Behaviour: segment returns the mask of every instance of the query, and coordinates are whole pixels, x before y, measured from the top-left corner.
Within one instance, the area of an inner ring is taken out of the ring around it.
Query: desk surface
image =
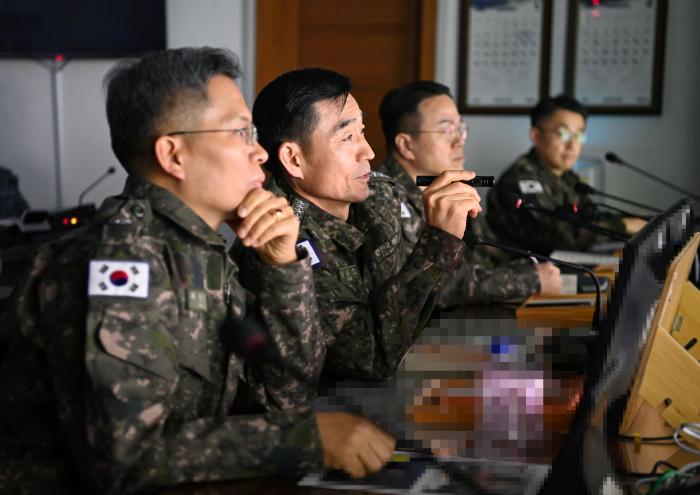
[[[543,463],[550,463],[567,433],[582,383],[579,373],[585,356],[586,329],[521,328],[513,318],[515,306],[498,308],[496,313],[487,314],[476,307],[466,307],[439,314],[425,330],[405,359],[395,377],[383,384],[370,386],[352,381],[338,383],[331,397],[319,400],[319,408],[359,410],[393,432],[404,446],[434,449],[444,454]],[[279,476],[267,478],[175,487],[162,493],[173,494],[255,494],[259,493],[338,494],[337,490],[297,487],[298,476]],[[481,313],[484,318],[464,317]],[[511,317],[498,318],[498,312]]]

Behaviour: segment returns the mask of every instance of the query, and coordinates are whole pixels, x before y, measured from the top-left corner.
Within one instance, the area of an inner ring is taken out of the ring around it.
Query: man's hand
[[[622,220],[625,227],[626,233],[631,235],[635,234],[645,226],[646,221],[642,219],[634,217],[623,217]]]
[[[537,265],[536,267],[540,282],[541,289],[540,290],[540,294],[547,295],[558,295],[562,293],[562,289],[563,283],[559,268],[549,262],[545,262]]]
[[[251,247],[256,251],[264,263],[270,265],[284,265],[297,260],[296,246],[299,230],[299,222],[285,198],[277,196],[264,189],[253,189],[246,196],[236,210],[236,218],[229,223],[232,228],[244,246]]]
[[[324,466],[333,469],[339,469],[344,471],[354,478],[364,477],[382,468],[390,459],[395,447],[395,439],[376,425],[364,417],[354,414],[342,412],[330,412],[324,413],[318,412],[316,416],[322,445]]]
[[[426,187],[423,193],[423,200],[427,224],[447,232],[461,239],[464,234],[467,223],[467,217],[475,218],[482,209],[480,205],[480,197],[476,189],[458,181],[471,179],[477,175],[473,171],[455,170],[448,170],[440,174],[430,186]]]

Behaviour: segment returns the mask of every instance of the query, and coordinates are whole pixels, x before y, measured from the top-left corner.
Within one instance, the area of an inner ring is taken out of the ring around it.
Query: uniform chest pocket
[[[97,349],[88,348],[86,355],[86,366],[96,388],[105,388],[118,397],[120,401],[165,399],[174,391],[179,381],[180,372],[177,365],[176,349],[162,319],[152,319],[147,311],[134,311],[129,311],[113,308],[106,309],[101,315],[95,336]]]

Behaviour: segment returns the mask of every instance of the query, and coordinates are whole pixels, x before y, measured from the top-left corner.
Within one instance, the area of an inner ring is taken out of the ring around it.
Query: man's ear
[[[185,169],[183,165],[183,161],[185,149],[184,143],[181,138],[174,136],[159,136],[154,143],[154,152],[158,166],[167,174],[179,180],[185,180]]]
[[[295,178],[304,180],[304,160],[303,151],[298,143],[290,141],[288,141],[281,144],[278,150],[278,158],[282,166],[288,175]]]
[[[395,150],[399,157],[405,160],[410,161],[415,161],[415,152],[414,154],[415,145],[413,141],[413,137],[407,133],[398,133],[394,139],[394,144]]]
[[[529,131],[529,137],[532,144],[534,146],[538,145],[540,140],[541,140],[542,134],[540,130],[536,127],[531,127]]]

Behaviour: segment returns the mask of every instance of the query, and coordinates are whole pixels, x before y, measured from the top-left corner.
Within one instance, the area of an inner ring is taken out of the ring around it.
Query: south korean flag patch
[[[542,184],[536,180],[519,180],[519,186],[521,194],[534,194],[543,193],[544,191]]]
[[[118,297],[147,298],[149,290],[149,266],[147,262],[131,261],[99,260],[91,260],[89,265],[88,296],[107,296]]]

